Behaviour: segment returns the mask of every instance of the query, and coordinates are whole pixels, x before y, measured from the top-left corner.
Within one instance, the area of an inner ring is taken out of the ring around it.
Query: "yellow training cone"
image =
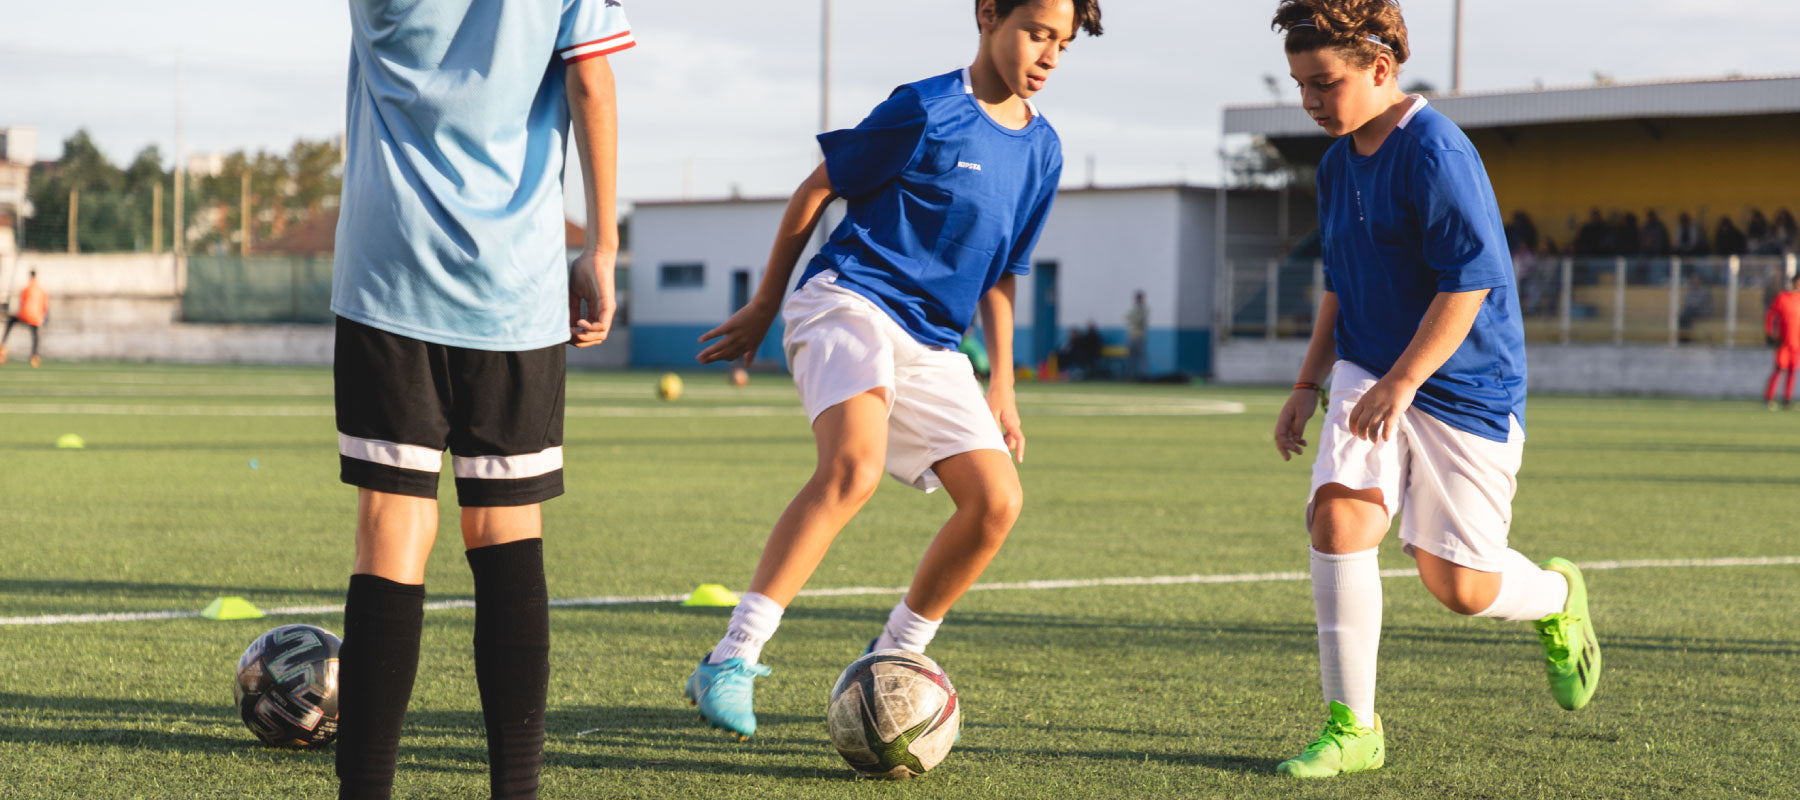
[[[720,584],[703,584],[696,588],[682,604],[686,606],[709,607],[735,607],[741,598]]]
[[[203,617],[215,620],[233,620],[262,618],[264,614],[258,608],[242,597],[234,596],[225,596],[214,599],[201,613]]]

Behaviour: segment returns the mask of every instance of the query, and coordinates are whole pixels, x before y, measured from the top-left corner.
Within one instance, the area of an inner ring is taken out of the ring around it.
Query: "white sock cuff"
[[[746,662],[756,663],[764,646],[778,628],[785,609],[779,603],[760,593],[748,592],[741,597],[739,603],[733,610],[726,634],[717,645],[709,659],[713,663],[718,663],[733,657],[742,657]]]
[[[934,637],[943,620],[926,619],[910,608],[903,598],[892,610],[882,633],[877,642],[876,649],[896,648],[922,654]]]
[[[1378,558],[1379,548],[1371,548],[1366,550],[1339,554],[1325,553],[1309,546],[1310,556],[1316,560],[1337,563],[1351,562]]]
[[[1568,585],[1566,578],[1560,573],[1542,568],[1514,551],[1508,559],[1504,571],[1500,573],[1500,586],[1493,603],[1473,616],[1516,621],[1537,620],[1561,611],[1567,599]]]

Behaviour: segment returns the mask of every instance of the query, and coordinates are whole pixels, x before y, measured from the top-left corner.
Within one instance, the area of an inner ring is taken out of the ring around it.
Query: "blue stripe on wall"
[[[634,323],[630,326],[631,336],[630,364],[635,367],[666,367],[699,368],[696,357],[705,346],[698,342],[699,337],[717,325],[711,324],[654,324]],[[760,365],[776,366],[785,364],[781,341],[784,328],[782,320],[778,316],[756,353],[755,362]]]

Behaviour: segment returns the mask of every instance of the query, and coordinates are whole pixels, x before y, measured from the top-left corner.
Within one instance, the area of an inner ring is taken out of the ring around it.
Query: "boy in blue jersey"
[[[1317,740],[1277,770],[1296,777],[1320,777],[1379,768],[1386,758],[1383,728],[1374,708],[1375,670],[1382,612],[1377,546],[1398,514],[1400,534],[1425,586],[1447,607],[1461,614],[1533,622],[1542,640],[1553,698],[1566,709],[1579,709],[1593,696],[1601,664],[1580,572],[1571,562],[1552,558],[1542,568],[1506,544],[1524,437],[1525,351],[1512,267],[1494,194],[1476,149],[1453,123],[1398,87],[1399,68],[1410,52],[1400,8],[1387,0],[1283,0],[1272,24],[1286,35],[1285,49],[1305,108],[1326,133],[1338,137],[1318,168],[1319,213],[1326,281],[1312,339],[1294,392],[1281,410],[1274,438],[1284,460],[1304,450],[1304,431],[1329,370],[1331,389],[1307,510],[1322,684],[1330,718]]]
[[[706,720],[745,739],[755,732],[752,680],[770,672],[758,659],[784,611],[816,568],[834,537],[874,493],[883,471],[920,490],[947,489],[957,508],[928,549],[911,586],[870,648],[923,652],[947,612],[993,559],[1021,510],[1022,492],[1009,452],[1023,462],[1025,442],[1013,393],[1012,320],[1015,276],[1025,274],[1057,188],[1062,162],[1059,139],[1028,99],[1042,89],[1078,29],[1101,34],[1098,0],[976,0],[979,52],[970,67],[899,87],[856,128],[819,135],[825,159],[790,199],[757,295],[752,302],[702,339],[701,362],[728,361],[754,352],[780,310],[785,322],[784,349],[817,441],[817,470],[774,526],[750,586],[721,641],[699,664],[684,689]],[[840,195],[848,201],[847,216],[803,273],[798,290],[784,299],[791,272],[826,204]],[[994,371],[986,398],[958,344],[979,306]]]
[[[389,798],[402,722],[417,671],[426,563],[437,529],[437,486],[445,449],[450,450],[475,598],[474,662],[488,738],[492,798],[535,798],[541,769],[549,643],[539,503],[561,494],[565,343],[589,347],[607,338],[614,308],[613,271],[618,244],[614,203],[616,112],[608,55],[634,42],[618,0],[548,2],[351,0],[352,48],[348,87],[347,159],[334,265],[333,310],[338,315],[334,365],[341,479],[359,488],[355,562],[345,605],[336,761],[340,798]],[[572,265],[564,255],[563,176],[571,121],[586,187],[588,241]]]

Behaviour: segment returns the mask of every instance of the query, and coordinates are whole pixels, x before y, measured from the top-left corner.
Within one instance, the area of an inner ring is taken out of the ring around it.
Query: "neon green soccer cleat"
[[[1533,622],[1545,650],[1546,668],[1552,695],[1560,706],[1569,710],[1580,709],[1590,701],[1598,686],[1602,665],[1602,658],[1589,611],[1585,586],[1580,570],[1570,561],[1560,558],[1553,558],[1543,563],[1543,568],[1563,574],[1568,581],[1568,594],[1563,611]]]
[[[1298,778],[1323,778],[1349,773],[1379,769],[1385,762],[1384,733],[1379,715],[1374,715],[1373,727],[1360,727],[1355,713],[1339,701],[1330,701],[1330,718],[1318,738],[1298,755],[1277,765],[1276,771],[1280,774]]]

